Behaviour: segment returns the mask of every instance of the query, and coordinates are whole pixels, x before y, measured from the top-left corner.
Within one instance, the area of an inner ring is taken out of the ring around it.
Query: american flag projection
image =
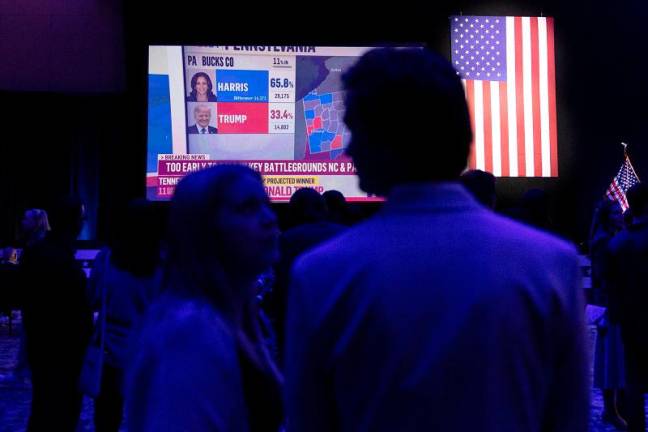
[[[474,135],[469,167],[484,170],[503,177],[558,177],[556,101],[555,94],[554,29],[552,18],[538,17],[453,16],[451,22],[452,63],[463,81],[470,111]]]

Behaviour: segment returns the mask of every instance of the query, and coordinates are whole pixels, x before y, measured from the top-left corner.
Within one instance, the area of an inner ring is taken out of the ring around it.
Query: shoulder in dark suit
[[[198,134],[200,133],[198,128],[195,124],[187,128],[187,133],[190,134]],[[208,126],[208,134],[216,134],[218,133],[218,129],[214,127],[210,126]]]

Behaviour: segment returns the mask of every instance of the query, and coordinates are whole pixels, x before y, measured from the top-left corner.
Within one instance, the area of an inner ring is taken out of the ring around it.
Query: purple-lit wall
[[[100,93],[122,91],[124,87],[125,66],[124,62],[122,8],[120,0],[0,0],[0,90],[15,91],[38,91]]]

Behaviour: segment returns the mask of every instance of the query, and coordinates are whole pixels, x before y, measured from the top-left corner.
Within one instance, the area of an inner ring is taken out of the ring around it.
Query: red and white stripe
[[[507,81],[463,80],[470,112],[474,136],[469,168],[485,170],[501,177],[558,177],[557,135],[553,19],[544,17],[506,17],[506,37]]]
[[[618,183],[616,178],[614,178],[607,191],[606,190],[606,194],[610,200],[618,202],[621,208],[624,213],[629,207],[626,196]]]

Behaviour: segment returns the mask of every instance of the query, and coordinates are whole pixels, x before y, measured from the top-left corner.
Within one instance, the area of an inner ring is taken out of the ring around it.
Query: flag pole
[[[633,166],[627,153],[627,149],[628,145],[627,143],[621,142],[621,144],[624,148],[624,157],[628,162],[629,165],[633,172],[633,173],[638,180],[641,181],[636,173],[636,172]]]

